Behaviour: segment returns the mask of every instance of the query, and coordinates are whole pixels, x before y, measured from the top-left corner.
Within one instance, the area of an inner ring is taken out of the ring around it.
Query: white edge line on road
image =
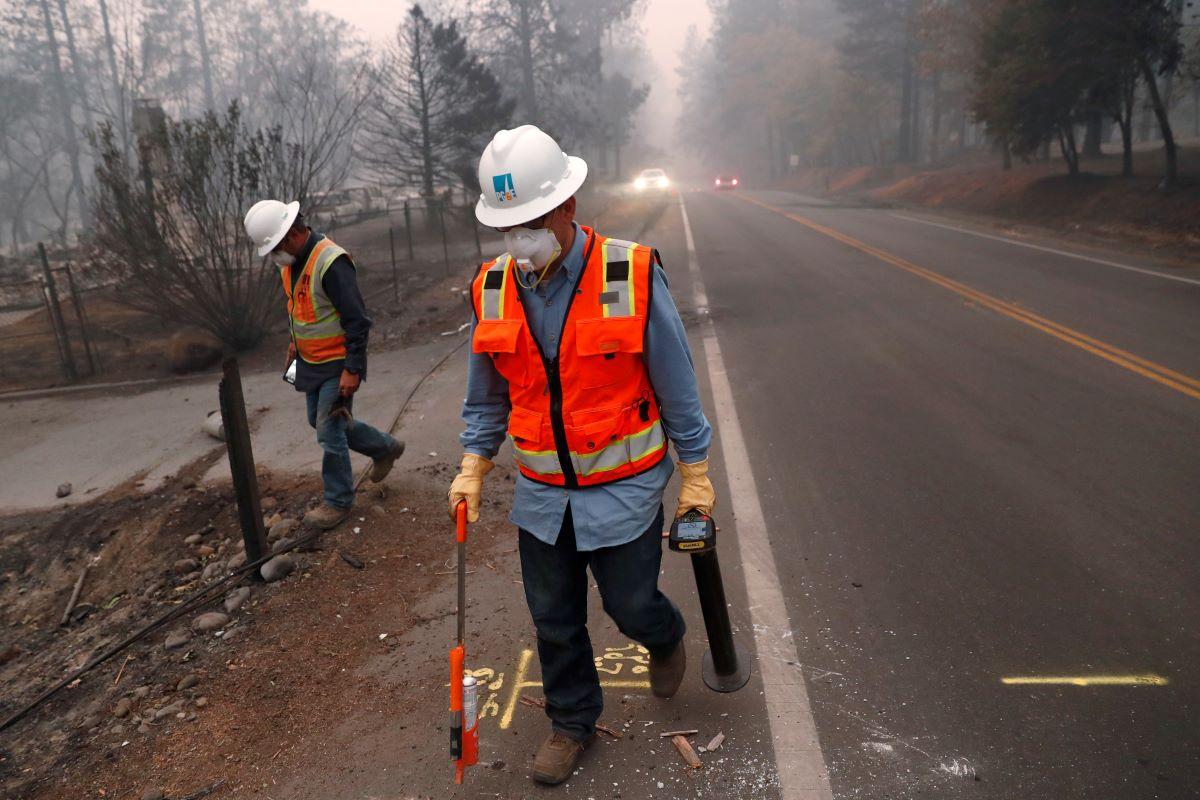
[[[778,633],[786,622],[788,632],[791,627],[740,422],[714,326],[706,311],[707,301],[689,221],[681,192],[679,202],[688,253],[688,267],[693,286],[693,299],[698,312],[703,315],[703,347],[712,390],[731,501],[755,641],[776,762],[782,800],[832,800],[832,791],[793,637],[784,638]]]
[[[890,216],[907,221],[958,232],[968,235],[1074,259],[1103,265],[1123,270],[1194,285],[1200,285],[1200,279],[1189,278],[1138,267],[1072,252],[976,231],[958,226],[936,222],[889,211]]]

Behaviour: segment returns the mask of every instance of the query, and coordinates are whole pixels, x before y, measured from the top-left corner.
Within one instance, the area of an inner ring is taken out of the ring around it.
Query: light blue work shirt
[[[570,490],[535,482],[518,473],[510,521],[552,546],[557,540],[569,502],[578,551],[587,551],[624,544],[637,538],[654,522],[665,488],[674,470],[670,458],[666,458],[644,473],[607,484]],[[683,324],[669,292],[663,268],[655,265],[643,355],[660,408],[662,424],[682,463],[694,463],[706,459],[711,440],[711,427],[702,410],[693,362]],[[472,352],[469,357],[468,384],[462,415],[467,427],[459,439],[466,451],[492,460],[505,440],[511,406],[507,381],[499,374],[489,356]],[[571,291],[584,264],[585,233],[576,224],[573,244],[556,273],[531,290],[518,286],[530,330],[548,358],[556,358]],[[473,336],[475,321],[472,314],[471,331]]]

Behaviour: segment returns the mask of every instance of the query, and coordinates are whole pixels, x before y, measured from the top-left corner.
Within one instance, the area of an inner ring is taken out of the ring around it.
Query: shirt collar
[[[566,274],[571,283],[574,283],[583,266],[583,254],[586,243],[588,237],[578,223],[572,222],[575,233],[571,247],[563,261],[561,268]]]

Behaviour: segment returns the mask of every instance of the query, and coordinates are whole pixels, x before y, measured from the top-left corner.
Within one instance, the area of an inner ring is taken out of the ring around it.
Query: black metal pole
[[[702,663],[702,677],[707,686],[717,692],[733,692],[741,688],[748,682],[751,670],[749,656],[734,641],[717,553],[715,549],[692,555],[691,560],[710,648],[704,655]]]
[[[237,358],[228,358],[223,363],[223,377],[219,385],[219,398],[228,455],[240,522],[244,540],[247,562],[256,561],[266,553],[267,548],[254,460]]]

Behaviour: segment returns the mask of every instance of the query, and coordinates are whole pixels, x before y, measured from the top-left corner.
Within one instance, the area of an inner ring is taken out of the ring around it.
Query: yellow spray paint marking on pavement
[[[1005,677],[1001,678],[1001,682],[1006,685],[1069,685],[1085,687],[1092,686],[1163,686],[1169,683],[1167,678],[1152,673],[1142,675],[1104,675],[1082,676],[1039,676]]]
[[[607,647],[602,655],[594,657],[598,672],[602,675],[615,675],[623,673],[625,666],[631,667],[626,674],[635,675],[648,673],[648,651],[643,647],[632,643],[622,647]],[[527,680],[527,674],[534,654],[532,650],[526,648],[520,655],[514,681],[511,685],[508,700],[499,724],[501,731],[510,728],[522,689],[541,688],[541,680]],[[601,688],[620,689],[650,689],[649,679],[625,679],[615,680],[603,678],[600,682]]]
[[[1156,382],[1196,399],[1200,399],[1200,380],[1170,369],[1027,310],[1016,304],[1007,302],[925,268],[802,216],[745,195],[737,195],[738,199],[761,207],[778,214],[880,260],[939,285],[990,309]]]

